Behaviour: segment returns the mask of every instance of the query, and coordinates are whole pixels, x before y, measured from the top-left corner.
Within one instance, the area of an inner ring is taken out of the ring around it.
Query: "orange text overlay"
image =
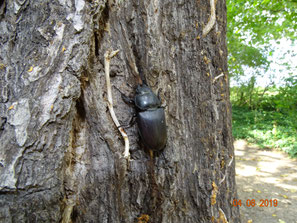
[[[248,199],[245,201],[234,199],[233,202],[233,206],[240,206],[244,205],[248,207],[277,207],[278,203],[277,199],[261,199],[257,203],[255,199]]]

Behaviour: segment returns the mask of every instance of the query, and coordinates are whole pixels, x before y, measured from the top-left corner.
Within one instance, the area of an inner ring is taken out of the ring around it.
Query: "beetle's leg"
[[[121,93],[121,96],[125,103],[129,104],[134,105],[135,103],[133,98],[129,98],[129,97]]]
[[[120,93],[122,98],[123,99],[125,103],[130,104],[135,104],[134,101],[134,99],[127,96],[123,93],[116,87],[114,86]]]
[[[169,162],[166,158],[164,154],[164,149],[162,152],[161,150],[161,155],[162,155],[164,160],[166,161],[164,162]]]
[[[151,149],[149,150],[150,158],[153,159],[154,155],[153,149],[152,151]]]
[[[135,117],[136,119],[136,114],[135,112],[129,121],[128,124],[123,124],[118,127],[118,128],[121,127],[129,128],[133,126],[135,124],[136,120]]]
[[[136,120],[136,115],[137,117],[136,113],[134,113],[129,122],[129,126],[133,126],[135,124]]]

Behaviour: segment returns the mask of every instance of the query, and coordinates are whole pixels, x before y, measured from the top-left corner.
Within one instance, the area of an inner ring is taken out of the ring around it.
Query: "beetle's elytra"
[[[137,115],[137,122],[142,143],[144,144],[147,149],[151,150],[158,151],[162,150],[165,146],[167,141],[167,129],[166,125],[164,108],[161,105],[161,101],[153,91],[147,85],[143,84],[144,85],[138,85],[136,91],[135,99],[135,103]]]

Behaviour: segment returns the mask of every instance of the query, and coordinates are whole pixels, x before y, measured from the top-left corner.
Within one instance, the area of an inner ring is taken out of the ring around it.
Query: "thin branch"
[[[130,155],[129,150],[129,141],[128,136],[122,127],[120,127],[120,124],[115,114],[113,107],[112,94],[111,90],[110,75],[110,62],[112,57],[116,56],[119,51],[119,50],[114,51],[110,52],[109,50],[107,51],[106,51],[104,55],[105,59],[105,70],[107,89],[108,106],[112,119],[116,126],[119,130],[123,138],[125,143],[125,147],[124,156],[125,158],[129,159]]]
[[[227,218],[225,214],[221,208],[219,208],[220,217],[220,221],[218,222],[227,223],[228,223]]]
[[[223,182],[224,182],[226,178],[227,172],[228,169],[226,167],[225,174],[219,183],[220,186]],[[226,166],[229,167],[230,167],[233,162],[234,158],[234,157],[233,155],[228,165]]]
[[[213,83],[215,83],[215,81],[219,78],[224,76],[224,73],[221,73],[221,74],[217,76],[213,79]]]
[[[229,163],[228,166],[229,167],[230,167],[233,161],[234,157],[233,155],[232,158]]]
[[[208,34],[213,27],[215,23],[216,19],[215,10],[216,0],[210,0],[211,12],[210,18],[206,26],[204,27],[202,35],[204,37]]]
[[[224,182],[226,178],[226,174],[225,174],[219,183],[220,186],[223,182]]]

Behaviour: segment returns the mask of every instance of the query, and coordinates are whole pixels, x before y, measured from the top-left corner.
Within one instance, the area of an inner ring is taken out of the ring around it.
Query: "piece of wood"
[[[124,154],[123,154],[126,159],[129,159],[130,155],[129,150],[129,140],[127,135],[125,131],[121,126],[120,128],[120,124],[115,114],[113,107],[112,93],[111,90],[112,89],[110,81],[110,60],[120,51],[118,50],[110,52],[109,50],[104,54],[105,62],[105,73],[107,90],[108,106],[112,119],[116,126],[119,130],[124,140],[125,146]]]

